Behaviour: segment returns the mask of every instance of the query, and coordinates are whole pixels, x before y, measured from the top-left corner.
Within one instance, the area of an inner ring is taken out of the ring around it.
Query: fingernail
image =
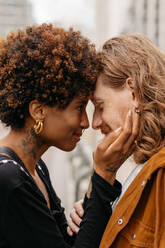
[[[121,129],[121,127],[118,128],[113,132],[118,133]]]

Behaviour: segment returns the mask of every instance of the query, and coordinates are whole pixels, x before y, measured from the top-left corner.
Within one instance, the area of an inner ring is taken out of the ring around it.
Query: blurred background
[[[16,30],[24,27],[28,25],[44,23],[52,23],[59,27],[67,28],[71,26],[77,30],[79,30],[93,42],[95,43],[98,49],[103,42],[111,37],[121,33],[138,32],[145,34],[163,50],[165,51],[165,0],[140,0],[136,1],[132,0],[45,0],[0,0],[0,37],[5,37],[10,30]],[[92,153],[100,139],[101,135],[90,128],[83,134],[82,139],[75,150],[73,152],[67,153],[54,148],[50,148],[43,157],[49,169],[53,185],[57,193],[62,200],[62,204],[66,209],[67,214],[73,206],[73,202],[81,198],[84,194],[88,186],[88,182],[92,167]],[[134,166],[133,162],[130,157],[121,168],[117,176],[119,180],[123,183],[128,174]],[[92,118],[93,107],[90,102],[88,105],[88,111],[90,122]],[[2,137],[9,131],[0,124],[0,137]]]

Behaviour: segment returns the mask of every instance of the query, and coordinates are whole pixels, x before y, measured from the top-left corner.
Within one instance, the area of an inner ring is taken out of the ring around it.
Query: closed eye
[[[82,112],[85,107],[84,105],[81,105],[77,107],[77,110],[81,112]]]
[[[103,111],[103,103],[97,103],[99,104],[95,104],[95,109],[96,111],[101,112]]]

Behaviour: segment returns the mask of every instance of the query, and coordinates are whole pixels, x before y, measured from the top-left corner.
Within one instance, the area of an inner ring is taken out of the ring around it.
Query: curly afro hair
[[[87,97],[94,90],[96,81],[100,66],[98,57],[96,53],[94,45],[90,44],[89,40],[81,36],[80,32],[76,32],[71,29],[67,31],[61,28],[56,28],[51,24],[41,24],[43,25],[27,27],[26,30],[18,30],[18,32],[11,32],[6,39],[1,39],[0,42],[0,119],[6,126],[10,126],[12,128],[20,128],[24,127],[26,118],[29,116],[29,102],[35,99],[48,105],[49,106],[53,106],[57,105],[61,108],[66,108],[68,104],[72,101],[75,96],[80,95]]]

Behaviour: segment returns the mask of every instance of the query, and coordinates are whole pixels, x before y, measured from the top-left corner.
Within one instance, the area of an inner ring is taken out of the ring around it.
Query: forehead
[[[88,102],[89,98],[89,97],[81,95],[77,95],[79,96],[74,97],[70,104],[74,105],[76,104],[83,103],[81,104],[86,104]]]
[[[100,74],[100,75],[97,80],[96,86],[93,96],[93,101],[97,101],[98,99],[102,99],[108,97],[109,93],[110,90],[111,92],[111,88],[108,86],[107,82],[108,84],[108,77],[103,74]]]

